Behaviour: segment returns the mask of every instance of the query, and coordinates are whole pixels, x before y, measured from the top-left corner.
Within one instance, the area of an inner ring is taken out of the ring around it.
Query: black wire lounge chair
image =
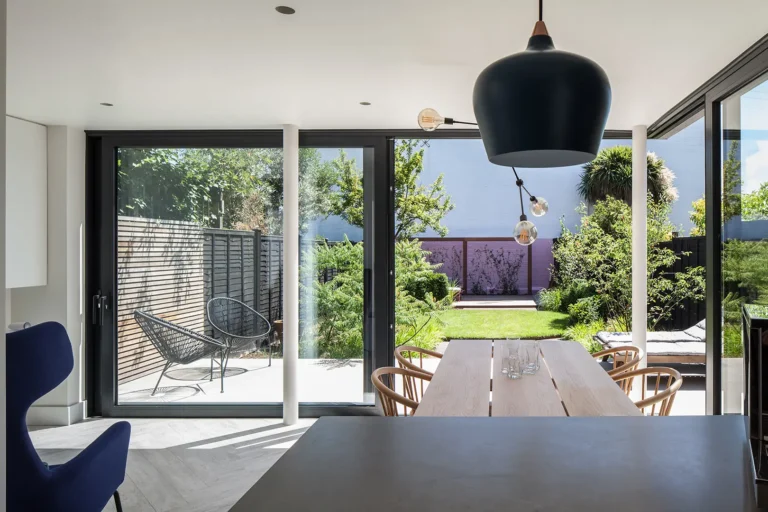
[[[134,315],[135,320],[166,362],[152,394],[154,396],[162,378],[171,365],[178,364],[188,364],[210,355],[211,357],[218,352],[221,356],[223,361],[227,346],[222,342],[190,330],[162,319],[147,312],[135,310]],[[223,392],[223,384],[224,372],[221,371],[221,388]]]
[[[206,309],[209,322],[215,331],[219,333],[225,346],[224,355],[221,361],[221,371],[223,376],[227,367],[229,356],[232,352],[236,353],[245,351],[254,348],[260,348],[261,344],[266,340],[269,350],[269,366],[271,366],[272,358],[272,349],[273,343],[269,342],[269,335],[272,331],[272,327],[267,319],[249,306],[235,299],[224,297],[216,297],[209,301]]]

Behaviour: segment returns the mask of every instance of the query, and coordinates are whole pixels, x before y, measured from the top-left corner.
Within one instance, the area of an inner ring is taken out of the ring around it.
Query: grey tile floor
[[[126,478],[120,489],[123,507],[126,512],[215,512],[228,510],[312,424],[314,420],[301,420],[299,424],[287,428],[280,420],[265,419],[131,419],[132,431]],[[53,464],[65,462],[70,459],[102,433],[115,420],[95,419],[67,427],[37,428],[31,434],[33,442],[44,461]],[[111,501],[105,510],[115,510]]]

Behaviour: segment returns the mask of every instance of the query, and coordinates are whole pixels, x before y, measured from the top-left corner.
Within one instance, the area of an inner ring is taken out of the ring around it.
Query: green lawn
[[[452,309],[441,313],[441,319],[446,323],[441,329],[447,339],[480,339],[525,338],[532,339],[556,337],[561,336],[569,324],[569,315],[555,312],[501,309],[493,310]]]

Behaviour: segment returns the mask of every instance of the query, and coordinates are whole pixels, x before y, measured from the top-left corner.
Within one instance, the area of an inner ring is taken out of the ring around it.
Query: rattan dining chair
[[[666,416],[670,414],[674,399],[683,382],[683,378],[677,370],[666,367],[651,367],[625,372],[613,377],[614,381],[620,384],[624,381],[633,381],[637,376],[641,378],[642,389],[641,400],[635,402],[635,404],[645,416]],[[656,379],[652,394],[647,397],[647,383],[654,375]]]
[[[606,371],[611,376],[615,376],[628,371],[634,370],[639,364],[643,356],[643,349],[632,345],[626,345],[619,347],[611,348],[592,354],[593,358],[603,361],[609,357],[612,359],[612,369]]]
[[[425,369],[423,365],[425,356],[437,358],[439,359],[443,357],[443,353],[414,346],[404,345],[396,348],[394,354],[399,366],[410,370],[431,375],[435,374],[432,371]]]
[[[413,416],[423,395],[424,386],[420,383],[424,381],[431,381],[432,376],[428,374],[410,370],[405,368],[384,367],[376,370],[372,373],[371,380],[377,390],[385,416]],[[396,378],[399,374],[401,378],[403,394],[396,392],[398,388]]]

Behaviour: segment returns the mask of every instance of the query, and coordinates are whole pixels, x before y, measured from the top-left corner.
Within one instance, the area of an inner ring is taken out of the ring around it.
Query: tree
[[[610,196],[623,201],[631,205],[632,191],[632,149],[628,146],[616,146],[601,150],[594,160],[584,165],[578,190],[582,198],[590,203],[595,203]],[[669,204],[675,201],[678,195],[673,183],[675,177],[672,171],[665,167],[664,161],[651,152],[647,156],[648,178],[648,191],[653,201]]]
[[[742,197],[740,190],[742,184],[741,175],[741,164],[739,154],[739,141],[732,141],[729,147],[728,155],[723,163],[722,182],[722,196],[721,209],[722,223],[724,224],[733,218],[742,214]],[[691,204],[693,209],[690,213],[690,219],[694,226],[691,231],[691,236],[704,236],[706,232],[706,215],[705,198],[703,196]]]
[[[765,182],[760,185],[759,189],[753,192],[743,195],[741,200],[742,204],[742,217],[744,221],[764,220],[768,219],[768,182]]]
[[[422,140],[398,140],[395,149],[395,236],[398,240],[410,238],[429,229],[436,231],[441,236],[445,236],[449,230],[440,223],[445,215],[455,207],[451,199],[445,191],[442,174],[430,185],[421,184],[419,179],[424,169],[423,164],[426,142]],[[340,175],[338,189],[334,195],[332,213],[341,217],[351,225],[363,227],[363,187],[362,172],[358,169],[353,160],[346,159],[346,155],[342,152],[334,164]]]
[[[139,149],[130,148],[118,150],[118,211],[120,215],[193,222],[202,226],[247,229],[259,229],[267,233],[281,233],[283,200],[283,153],[281,148],[243,148]],[[299,161],[300,185],[299,189],[300,229],[306,230],[311,220],[328,215],[332,200],[331,192],[338,180],[338,170],[329,162],[325,162],[317,148],[300,148]]]
[[[118,213],[122,215],[194,222],[204,226],[229,227],[234,223],[237,211],[244,199],[256,185],[252,149],[176,149],[160,148],[144,149],[126,148],[118,150]],[[222,202],[231,206],[221,211]]]
[[[333,162],[325,162],[317,148],[299,148],[299,223],[301,232],[305,232],[313,219],[328,217],[333,204],[332,191],[339,179],[339,174]],[[263,198],[267,226],[265,232],[276,234],[282,234],[283,184],[283,150],[279,148],[262,149],[263,157],[258,164],[261,186],[253,192]]]

